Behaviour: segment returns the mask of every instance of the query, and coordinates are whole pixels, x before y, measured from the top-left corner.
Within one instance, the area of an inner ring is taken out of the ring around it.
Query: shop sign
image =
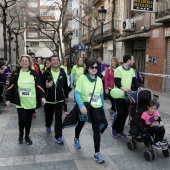
[[[154,8],[155,4],[154,6],[155,0],[131,0],[131,10],[137,11],[148,12],[154,12]]]
[[[85,45],[74,45],[74,49],[82,51],[80,50],[85,51],[92,48],[90,47],[92,46]]]
[[[166,28],[165,31],[165,37],[170,37],[170,28]]]

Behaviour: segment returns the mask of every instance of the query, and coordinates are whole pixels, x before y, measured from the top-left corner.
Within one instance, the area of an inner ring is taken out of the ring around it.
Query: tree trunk
[[[4,59],[8,60],[7,59],[7,42],[6,33],[6,29],[7,19],[5,10],[3,10],[3,33],[4,47]]]
[[[9,44],[9,62],[11,62],[11,31],[9,29],[9,38],[8,36],[9,40],[8,38]]]
[[[58,33],[59,41],[59,48],[61,55],[62,60],[63,59],[63,55],[62,46],[60,34],[60,32],[56,32]]]

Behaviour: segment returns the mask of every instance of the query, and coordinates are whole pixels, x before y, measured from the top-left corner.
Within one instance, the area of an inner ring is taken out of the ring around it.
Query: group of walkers
[[[138,80],[134,70],[132,67],[134,63],[134,57],[131,55],[125,55],[123,58],[123,64],[120,65],[119,60],[115,57],[112,58],[109,68],[105,64],[106,70],[103,68],[103,64],[101,58],[98,60],[94,58],[90,58],[85,64],[82,57],[78,58],[75,66],[71,69],[69,62],[66,58],[61,63],[58,56],[54,55],[49,58],[46,63],[44,71],[35,61],[35,54],[31,54],[29,55],[22,55],[19,60],[20,67],[12,73],[10,83],[6,95],[6,105],[8,106],[12,103],[16,104],[18,114],[19,128],[19,143],[23,143],[24,134],[26,143],[30,145],[33,143],[29,136],[31,127],[32,117],[35,113],[35,109],[36,109],[44,105],[46,133],[50,133],[53,132],[51,128],[54,114],[55,114],[54,129],[55,134],[54,138],[57,143],[61,144],[65,143],[62,137],[62,130],[63,126],[62,115],[64,109],[66,120],[72,112],[68,113],[67,106],[69,98],[69,92],[74,89],[75,106],[73,110],[76,117],[76,122],[74,142],[75,148],[79,149],[82,147],[79,139],[81,131],[86,121],[91,122],[92,126],[95,152],[93,157],[97,162],[101,163],[105,161],[100,152],[100,134],[102,134],[108,125],[105,115],[104,96],[104,92],[108,95],[111,102],[111,107],[109,110],[110,114],[117,113],[112,122],[112,135],[115,137],[119,136],[125,139],[127,136],[124,132],[124,127],[128,113],[128,107],[125,98],[125,92],[127,93],[131,92],[131,86],[136,90],[139,88]],[[101,78],[97,75],[101,74],[101,70],[105,72],[104,78]]]

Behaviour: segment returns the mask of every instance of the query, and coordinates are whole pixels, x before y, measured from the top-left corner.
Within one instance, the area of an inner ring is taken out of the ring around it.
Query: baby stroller
[[[141,116],[143,112],[147,110],[147,103],[151,100],[153,99],[153,94],[151,90],[147,89],[141,89],[143,90],[139,90],[136,95],[136,102],[132,104],[130,104],[129,111],[129,120],[130,128],[129,133],[131,137],[131,140],[127,142],[127,146],[129,150],[132,150],[136,148],[136,143],[144,143],[145,146],[150,148],[148,150],[144,152],[144,156],[147,161],[150,161],[156,159],[156,157],[155,148],[152,146],[154,142],[154,137],[146,131],[146,130],[143,126],[141,119]],[[162,153],[165,157],[168,157],[170,154],[169,145],[167,140],[165,138],[164,140],[165,146],[161,147]]]

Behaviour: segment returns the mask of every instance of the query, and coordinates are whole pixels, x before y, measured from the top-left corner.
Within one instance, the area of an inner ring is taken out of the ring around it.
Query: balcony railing
[[[161,18],[166,16],[170,15],[170,9],[168,9],[160,12],[156,12],[155,15],[155,19]]]
[[[111,35],[113,31],[119,31],[120,30],[121,22],[122,21],[114,20],[114,28],[112,31],[112,21],[109,22],[103,25],[103,37]],[[91,36],[94,38],[96,38],[100,36],[101,34],[101,27],[100,26],[98,27],[94,30],[91,31]]]

